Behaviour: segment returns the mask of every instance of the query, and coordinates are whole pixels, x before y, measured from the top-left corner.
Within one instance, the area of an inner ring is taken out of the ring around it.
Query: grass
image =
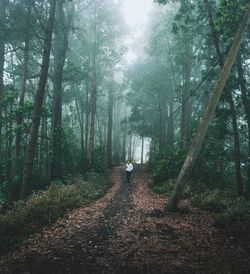
[[[33,234],[40,231],[43,227],[51,225],[53,223],[59,218],[63,216],[68,212],[76,208],[82,207],[103,196],[111,186],[111,183],[103,177],[95,173],[87,174],[84,177],[80,176],[72,178],[67,180],[66,184],[53,184],[45,191],[41,191],[33,194],[25,201],[21,201],[14,204],[7,212],[0,214],[0,249],[1,253],[22,242],[24,239]]]

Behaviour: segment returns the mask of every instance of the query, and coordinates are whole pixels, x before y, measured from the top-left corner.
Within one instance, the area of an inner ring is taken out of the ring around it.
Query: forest
[[[250,0],[24,0],[0,0],[0,273],[219,273],[250,273],[250,34]],[[131,161],[133,167],[131,181],[125,179],[126,161]]]

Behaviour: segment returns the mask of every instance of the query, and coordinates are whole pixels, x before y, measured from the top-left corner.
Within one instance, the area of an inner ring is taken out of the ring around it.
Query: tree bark
[[[4,74],[5,51],[5,42],[4,31],[3,31],[1,36],[0,37],[0,155],[2,155],[2,141],[3,143],[2,130],[3,125],[2,116],[3,103],[4,93],[4,84],[3,80]],[[0,3],[0,23],[3,28],[3,30],[5,29],[6,11],[9,1],[7,0],[1,0]],[[0,166],[1,164],[2,160],[0,158]]]
[[[63,7],[63,1],[58,1],[57,4],[56,20],[54,21],[57,23],[55,29],[55,43],[54,66],[53,97],[53,107],[52,130],[52,150],[51,173],[51,178],[52,180],[63,176],[62,155],[62,95],[63,91],[62,87],[63,79],[63,74],[66,56],[68,48],[68,40],[69,26],[70,22],[66,22],[65,14]]]
[[[240,46],[241,42],[241,38],[248,24],[250,15],[250,5],[249,3],[247,10],[241,23],[239,27],[229,53],[226,59],[222,70],[221,71],[217,82],[210,98],[205,112],[202,117],[196,134],[193,140],[186,158],[184,162],[175,185],[173,192],[170,198],[166,209],[169,211],[174,211],[177,209],[181,194],[184,186],[191,172],[196,160],[198,154],[200,150],[208,128],[210,122],[212,118],[230,73]]]
[[[22,137],[23,115],[23,109],[27,86],[28,72],[29,55],[30,41],[30,37],[29,30],[30,26],[31,8],[32,2],[29,0],[27,4],[26,28],[25,39],[24,56],[22,81],[20,94],[19,101],[18,106],[19,104],[19,111],[17,114],[16,119],[17,127],[15,145],[15,155],[14,172],[14,176],[19,178],[20,177],[21,179],[21,174],[22,170],[21,166],[22,162],[21,157],[21,141]]]
[[[230,106],[230,113],[232,121],[234,142],[234,150],[235,162],[236,178],[238,195],[242,195],[243,193],[243,184],[241,172],[240,141],[238,127],[237,117],[234,103],[233,99],[232,92],[227,86],[226,89],[226,93],[228,97],[228,101]],[[224,64],[223,55],[222,55],[215,27],[211,8],[209,2],[209,0],[204,0],[207,8],[209,22],[211,30],[213,41],[215,48],[218,61],[221,68],[222,69]]]
[[[144,137],[141,138],[142,143],[141,148],[141,164],[145,163],[144,162]]]
[[[191,67],[190,60],[186,60],[183,65],[183,69],[184,83],[182,94],[182,110],[181,129],[181,133],[182,147],[187,148],[190,142],[190,130],[191,112],[191,108],[190,85],[190,81]]]
[[[92,155],[94,146],[95,130],[96,111],[97,99],[97,90],[96,81],[96,77],[94,77],[93,89],[91,94],[90,103],[90,130],[88,148],[88,168],[91,169],[92,165]],[[97,73],[95,72],[94,72],[95,74]]]
[[[78,119],[80,128],[80,136],[81,142],[80,157],[82,168],[83,169],[84,169],[84,165],[83,167],[84,161],[84,154],[85,150],[84,137],[84,120],[83,103],[83,99],[81,98],[77,99],[79,98],[75,97],[75,101],[77,112]],[[80,107],[78,102],[78,101],[80,101]]]
[[[245,111],[247,124],[248,126],[248,149],[247,176],[247,192],[250,193],[250,99],[249,92],[246,85],[246,81],[244,77],[244,72],[241,59],[240,57],[237,63],[237,69],[238,73],[239,81],[241,92],[241,97],[243,106]]]
[[[28,185],[32,177],[33,165],[38,136],[38,132],[42,113],[42,108],[45,90],[47,81],[49,65],[51,48],[51,44],[55,12],[56,4],[57,0],[51,0],[50,4],[50,8],[48,21],[46,29],[45,34],[43,49],[43,54],[41,72],[40,76],[37,90],[35,100],[34,108],[32,118],[32,122],[29,140],[28,142],[25,161],[24,165],[22,185],[20,196],[21,200],[25,197]]]
[[[92,69],[91,85],[90,104],[89,112],[90,116],[90,127],[89,138],[87,156],[88,168],[91,169],[92,167],[92,156],[94,147],[95,135],[96,114],[97,102],[97,94],[98,90],[97,83],[97,59],[98,43],[97,38],[98,40],[97,33],[97,23],[98,9],[96,1],[94,1],[93,4],[93,15],[94,19],[93,26],[93,35],[94,41],[93,48]]]
[[[172,90],[170,91],[169,108],[169,112],[167,120],[167,145],[170,147],[172,147],[174,143],[174,127],[173,110],[173,97]]]
[[[109,91],[108,100],[108,124],[107,141],[107,160],[109,168],[113,167],[112,166],[113,159],[112,158],[112,142],[113,124],[113,91],[110,87]]]

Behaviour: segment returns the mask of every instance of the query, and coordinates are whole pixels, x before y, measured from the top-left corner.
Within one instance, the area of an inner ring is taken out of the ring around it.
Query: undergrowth
[[[92,201],[104,195],[111,186],[111,183],[103,177],[95,173],[90,173],[83,176],[73,177],[62,184],[58,181],[51,185],[47,190],[38,192],[33,194],[25,201],[16,202],[8,211],[0,214],[0,251],[2,252],[17,244],[22,242],[26,237],[35,233],[42,229],[44,227],[52,224],[59,218],[63,216],[68,212],[74,209],[88,204]]]
[[[231,190],[209,190],[199,195],[195,195],[192,199],[192,203],[196,206],[213,214],[215,222],[215,226],[222,229],[226,230],[232,234],[242,237],[249,236],[250,222],[250,202],[247,198],[243,197],[239,197]]]

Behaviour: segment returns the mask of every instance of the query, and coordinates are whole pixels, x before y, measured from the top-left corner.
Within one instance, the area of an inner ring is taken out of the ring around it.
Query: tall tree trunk
[[[91,169],[92,165],[92,155],[94,146],[95,132],[95,128],[96,112],[97,98],[97,94],[96,79],[94,79],[93,88],[91,95],[90,102],[90,110],[91,108],[90,115],[90,131],[88,147],[88,168]]]
[[[141,140],[142,144],[141,145],[141,164],[145,163],[144,162],[144,137],[142,137]]]
[[[40,76],[37,90],[35,100],[34,108],[32,118],[32,122],[29,140],[28,142],[25,161],[24,165],[22,185],[20,196],[21,200],[26,194],[27,187],[32,177],[33,165],[38,136],[38,132],[40,124],[40,121],[42,113],[42,108],[44,97],[45,90],[47,81],[50,57],[52,36],[54,21],[55,12],[56,4],[57,0],[51,0],[50,4],[50,8],[48,21],[46,29],[45,34],[43,49],[43,56]]]
[[[47,133],[47,116],[45,113],[42,115],[41,132],[41,141],[40,162],[40,166],[41,168],[40,173],[42,176],[43,177],[47,177],[46,169],[47,159],[47,148],[46,146],[48,141],[47,138],[48,138]]]
[[[184,83],[182,94],[182,110],[181,129],[181,136],[182,144],[184,148],[187,148],[189,144],[191,135],[190,134],[191,111],[190,82],[191,67],[190,60],[186,60],[183,65],[183,69]]]
[[[89,94],[89,90],[87,85],[86,96],[86,107],[87,105],[86,112],[85,127],[85,147],[87,150],[88,146],[89,130],[89,117],[90,109]]]
[[[170,91],[169,108],[169,112],[167,120],[167,145],[171,147],[173,146],[174,142],[174,127],[173,110],[173,97],[172,90]]]
[[[202,117],[196,134],[193,140],[186,158],[184,162],[175,185],[173,192],[169,200],[167,207],[167,211],[176,211],[181,195],[184,186],[191,172],[204,140],[210,122],[212,118],[230,73],[240,46],[241,42],[241,38],[248,24],[250,16],[250,4],[249,4],[246,12],[237,32],[229,53],[225,61],[223,68],[220,73],[219,78],[217,82],[210,98],[205,112]]]
[[[4,31],[0,34],[0,155],[2,155],[2,141],[3,143],[2,130],[3,125],[2,116],[3,103],[4,93],[4,84],[3,80],[4,72],[5,52],[5,37]],[[0,25],[2,26],[3,30],[5,30],[6,11],[9,1],[10,0],[1,0],[0,3]],[[0,158],[0,170],[1,168],[2,162]]]
[[[83,167],[84,161],[85,146],[84,141],[84,117],[83,106],[83,102],[82,98],[79,98],[75,97],[75,101],[77,113],[80,129],[80,138],[81,142],[80,157],[82,168],[83,169],[84,169],[84,165]],[[80,101],[80,105],[79,107],[79,102],[77,101]]]
[[[226,88],[226,93],[228,97],[227,97],[230,107],[230,113],[232,121],[233,130],[234,144],[234,148],[235,164],[236,174],[237,190],[239,195],[243,195],[243,184],[241,172],[240,147],[240,143],[237,118],[235,107],[233,99],[232,92],[227,86]],[[211,30],[213,41],[215,48],[219,64],[222,70],[224,63],[223,56],[221,52],[217,35],[213,19],[212,11],[209,2],[209,0],[204,0],[207,8],[209,22]]]
[[[97,104],[97,94],[98,90],[97,83],[97,53],[98,43],[97,38],[98,40],[97,33],[97,19],[98,9],[96,1],[94,1],[93,4],[93,13],[94,17],[93,28],[93,32],[94,42],[93,49],[92,70],[91,84],[90,105],[90,129],[88,146],[87,159],[88,164],[88,168],[91,169],[92,165],[92,156],[94,147],[95,133],[96,112]]]
[[[113,92],[112,88],[109,89],[108,102],[108,125],[107,142],[107,159],[108,165],[111,169],[112,165],[112,141],[113,123]]]
[[[129,138],[129,144],[128,155],[128,159],[131,160],[132,160],[132,143],[133,137],[132,133],[130,133]]]
[[[68,40],[69,26],[70,22],[66,22],[66,19],[63,7],[63,1],[58,1],[57,4],[56,20],[54,21],[57,23],[55,29],[55,45],[54,64],[53,99],[53,108],[52,131],[52,150],[51,173],[51,178],[52,180],[63,176],[62,155],[62,95],[63,91],[62,87],[63,77],[63,72],[65,63],[66,55],[68,48]]]
[[[17,127],[15,145],[15,155],[14,172],[14,176],[20,178],[21,178],[21,174],[22,170],[21,165],[22,162],[21,157],[21,143],[22,137],[23,115],[23,111],[24,103],[26,92],[27,86],[26,88],[27,83],[28,73],[29,51],[30,45],[30,36],[29,32],[30,24],[31,10],[31,6],[32,4],[30,0],[27,3],[26,29],[25,38],[23,69],[22,81],[20,94],[19,101],[18,106],[19,104],[19,111],[17,114],[16,119]]]
[[[123,131],[122,140],[122,161],[124,162],[126,159],[126,152],[127,138],[127,134],[125,130]]]
[[[246,119],[248,127],[248,149],[247,176],[247,192],[250,193],[250,94],[249,96],[250,93],[247,88],[246,84],[246,80],[244,77],[244,71],[243,69],[241,57],[240,57],[237,63],[237,66],[239,81],[241,91],[241,95],[243,106],[245,111]]]

